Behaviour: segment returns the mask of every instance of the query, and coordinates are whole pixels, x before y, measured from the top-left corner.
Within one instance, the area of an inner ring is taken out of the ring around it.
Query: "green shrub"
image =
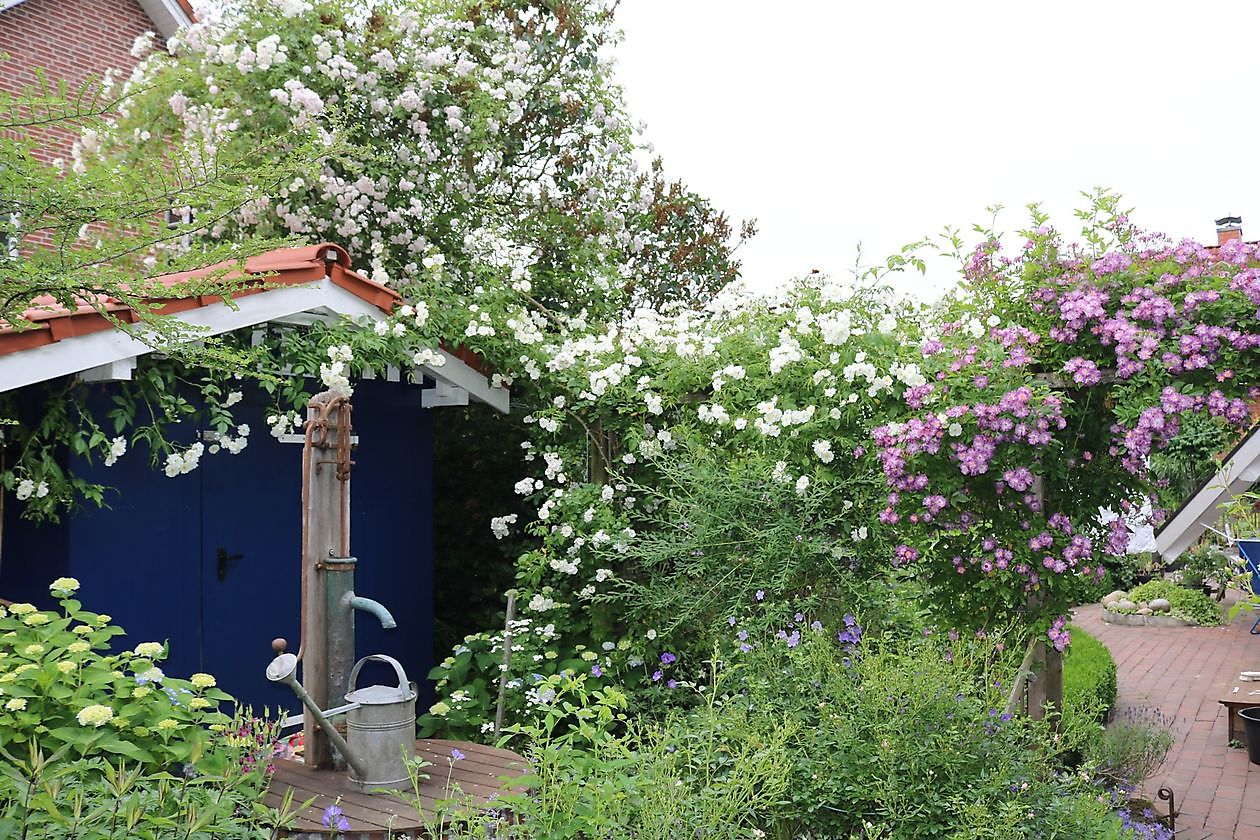
[[[1100,738],[1091,740],[1086,751],[1086,756],[1100,776],[1119,786],[1131,788],[1139,786],[1159,768],[1174,742],[1171,726],[1172,721],[1157,709],[1128,710],[1107,727]]]
[[[1169,600],[1173,616],[1205,626],[1217,625],[1222,622],[1222,615],[1220,606],[1201,591],[1180,586],[1169,581],[1160,579],[1148,582],[1132,589],[1129,594],[1132,601],[1139,602],[1162,598]]]
[[[219,704],[230,699],[208,674],[196,674],[186,681],[164,673],[157,664],[168,654],[163,643],[143,642],[130,651],[109,654],[110,640],[124,632],[110,623],[110,617],[86,611],[73,596],[79,585],[73,578],[59,578],[49,588],[59,600],[60,612],[42,611],[24,602],[0,609],[0,735],[0,749],[27,755],[33,746],[50,755],[66,747],[71,758],[101,757],[112,762],[123,758],[151,770],[178,769],[183,763],[197,764],[206,757],[211,725],[226,725],[230,719],[219,711]]]
[[[1119,838],[1118,819],[1081,774],[1061,774],[1060,752],[1075,752],[1098,733],[1094,721],[1066,721],[1060,740],[1053,741],[1045,724],[1002,713],[1017,652],[1004,648],[1001,637],[968,638],[952,633],[934,633],[911,639],[867,639],[853,617],[828,631],[804,613],[777,624],[746,616],[727,626],[728,638],[709,657],[711,671],[699,679],[678,682],[673,691],[693,698],[691,709],[675,711],[653,724],[622,710],[623,697],[590,690],[588,675],[539,677],[533,695],[547,698],[544,713],[517,729],[516,749],[529,756],[534,773],[528,793],[503,798],[519,824],[493,828],[465,814],[467,832],[450,837],[771,837],[1004,838],[1058,837]]]
[[[1107,647],[1096,638],[1074,626],[1071,631],[1072,640],[1064,655],[1064,703],[1067,713],[1084,712],[1101,721],[1108,717],[1115,705],[1117,694],[1117,666]]]
[[[268,782],[268,766],[276,735],[275,724],[240,713],[233,719],[219,711],[220,704],[232,701],[207,674],[195,674],[186,681],[163,673],[157,665],[168,653],[160,642],[143,642],[130,651],[110,653],[110,640],[124,633],[106,616],[85,611],[73,596],[80,584],[72,578],[58,578],[49,588],[59,600],[60,611],[41,611],[29,603],[0,607],[0,808],[0,837],[73,837],[82,840],[121,840],[134,837],[227,838],[267,838],[287,819],[259,805]]]

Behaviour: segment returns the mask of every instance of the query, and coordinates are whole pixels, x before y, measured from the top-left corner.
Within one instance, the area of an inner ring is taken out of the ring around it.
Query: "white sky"
[[[1116,0],[909,2],[831,0],[622,0],[617,17],[627,37],[615,52],[631,115],[647,122],[646,138],[664,158],[668,174],[683,179],[735,219],[758,218],[761,232],[740,252],[747,280],[765,288],[813,267],[841,274],[853,266],[858,241],[869,263],[926,234],[988,220],[985,206],[1003,204],[1002,227],[1015,230],[1027,220],[1024,204],[1040,201],[1060,230],[1076,235],[1078,192],[1102,185],[1122,193],[1138,224],[1174,235],[1215,243],[1215,217],[1241,215],[1246,239],[1260,238],[1260,2],[1132,2]],[[953,276],[944,266],[902,286],[929,297]]]

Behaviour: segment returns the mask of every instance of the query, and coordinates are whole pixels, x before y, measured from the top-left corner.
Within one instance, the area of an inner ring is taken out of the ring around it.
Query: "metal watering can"
[[[408,681],[402,665],[391,657],[380,654],[371,655],[357,661],[350,674],[346,705],[327,711],[320,710],[296,678],[297,656],[283,652],[266,668],[269,681],[286,683],[311,713],[320,727],[351,768],[350,780],[362,791],[370,793],[375,789],[396,787],[410,781],[406,763],[415,752],[415,702],[417,694]],[[398,679],[397,686],[379,685],[357,688],[356,683],[361,667],[367,661],[380,661],[391,665]],[[345,712],[347,716],[348,743],[335,728],[329,717]]]

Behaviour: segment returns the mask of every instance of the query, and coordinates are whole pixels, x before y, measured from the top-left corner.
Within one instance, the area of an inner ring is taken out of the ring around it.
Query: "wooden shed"
[[[105,508],[79,510],[55,524],[38,525],[21,518],[21,504],[8,497],[0,546],[0,597],[48,603],[47,583],[62,574],[80,579],[86,607],[111,614],[129,633],[122,643],[169,641],[171,673],[210,672],[243,703],[294,710],[293,694],[263,678],[274,637],[298,638],[301,540],[300,480],[302,447],[268,434],[269,399],[243,382],[243,401],[232,408],[238,421],[252,427],[248,446],[238,454],[205,455],[192,473],[170,477],[150,466],[147,451],[130,452],[110,468],[73,457],[68,465],[87,479],[112,487]],[[359,558],[357,590],[387,606],[399,626],[387,631],[365,614],[357,620],[359,654],[386,653],[401,661],[413,679],[424,680],[433,657],[433,408],[476,400],[506,412],[509,397],[464,358],[441,349],[442,364],[382,372],[355,382],[353,422],[356,436],[351,552]],[[267,275],[266,282],[234,295],[233,306],[212,295],[174,299],[163,313],[216,334],[270,324],[301,325],[348,316],[368,321],[383,320],[399,299],[394,292],[353,271],[345,250],[328,243],[276,251],[248,260],[247,272]],[[150,348],[86,305],[73,312],[52,305],[31,309],[35,330],[0,329],[0,392],[17,389],[38,417],[42,389],[30,387],[65,376],[83,381],[80,397],[105,407]],[[209,431],[189,425],[179,433],[184,444],[208,439]],[[103,302],[124,323],[135,316],[115,301]]]

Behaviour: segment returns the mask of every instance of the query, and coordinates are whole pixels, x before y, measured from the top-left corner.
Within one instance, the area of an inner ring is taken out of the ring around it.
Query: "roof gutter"
[[[177,0],[139,0],[140,5],[154,24],[163,39],[168,39],[175,35],[180,29],[192,24],[192,17],[189,11]]]

